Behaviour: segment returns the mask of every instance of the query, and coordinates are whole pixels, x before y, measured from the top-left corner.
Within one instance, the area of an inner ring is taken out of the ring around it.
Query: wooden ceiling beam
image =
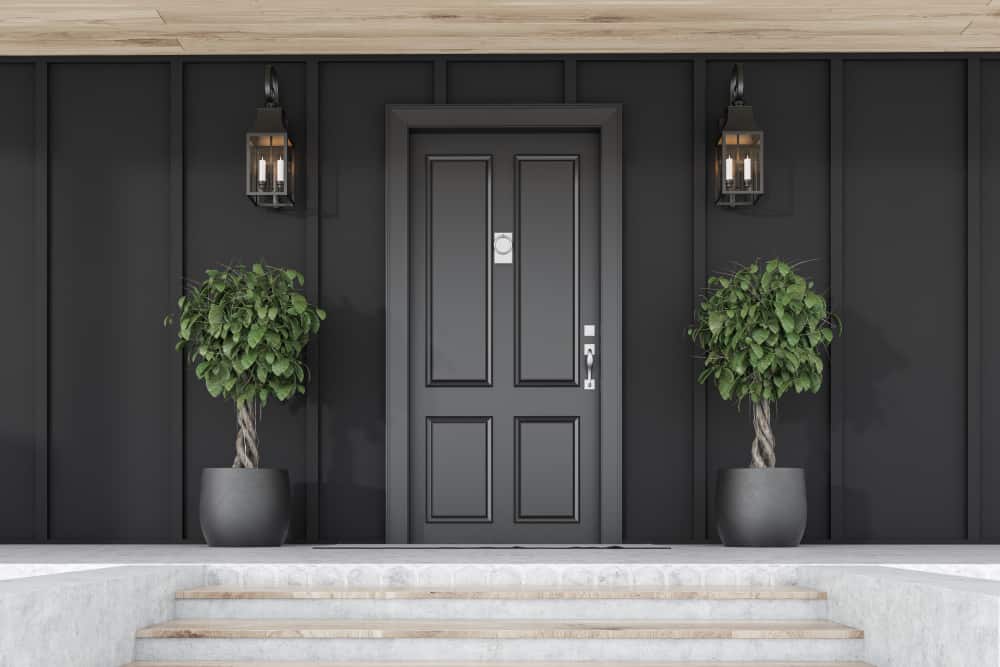
[[[543,0],[100,0],[16,0],[0,4],[0,55],[80,55],[313,53],[322,54],[493,53],[654,53],[658,52],[713,53],[1000,51],[1000,8],[981,0]]]

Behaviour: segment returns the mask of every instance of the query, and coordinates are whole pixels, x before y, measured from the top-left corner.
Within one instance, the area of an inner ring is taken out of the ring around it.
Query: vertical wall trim
[[[564,103],[570,104],[577,102],[577,60],[574,58],[566,58],[564,62]]]
[[[49,539],[48,499],[49,401],[48,381],[49,377],[48,361],[49,259],[48,172],[48,63],[42,59],[35,62],[35,172],[34,176],[35,198],[35,238],[34,242],[35,264],[34,280],[35,286],[35,319],[36,335],[34,351],[35,365],[35,535],[36,541],[44,542]]]
[[[185,270],[184,255],[184,96],[183,62],[178,58],[170,61],[170,147],[168,262],[168,301],[167,312],[173,312],[183,292]],[[170,451],[169,456],[169,539],[182,542],[185,538],[184,513],[185,470],[184,459],[184,355],[174,351],[172,344],[168,347],[170,358],[168,382],[170,401],[168,409]]]
[[[307,159],[306,206],[306,296],[312,304],[321,304],[320,287],[320,175],[319,170],[320,134],[320,95],[319,66],[317,58],[310,58],[306,64],[306,155]],[[306,487],[306,542],[313,543],[319,541],[320,512],[319,491],[320,477],[319,420],[320,373],[311,373],[309,389],[306,394],[306,458],[305,465]],[[312,340],[307,349],[307,364],[310,369],[320,369],[320,342],[318,337]]]
[[[982,95],[981,60],[979,56],[971,56],[967,63],[967,285],[967,488],[968,495],[967,516],[967,539],[974,542],[981,541],[981,494],[982,480],[981,469],[982,440],[981,435],[982,365],[981,346],[982,340],[981,263],[981,157]]]
[[[692,314],[698,302],[707,277],[706,208],[706,163],[707,141],[706,112],[706,62],[704,58],[696,58],[693,63],[693,116],[692,121],[693,207],[692,261],[693,271]],[[703,362],[696,358],[692,360],[693,422],[692,426],[693,444],[693,493],[692,538],[696,543],[708,540],[707,521],[707,476],[706,387],[696,381]]]
[[[843,127],[844,123],[843,78],[843,59],[834,57],[829,64],[829,118],[830,128],[829,205],[830,299],[832,312],[843,315],[843,272],[844,268],[843,241]],[[843,429],[844,413],[843,400],[844,378],[844,346],[836,337],[830,349],[829,369],[830,433],[830,507],[830,539],[835,542],[841,541],[844,535],[843,498],[844,473],[843,468]]]
[[[447,59],[440,57],[434,60],[433,80],[434,92],[434,104],[447,104]]]

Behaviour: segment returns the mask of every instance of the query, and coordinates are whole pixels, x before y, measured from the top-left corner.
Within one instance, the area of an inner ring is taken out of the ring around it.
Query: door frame
[[[622,540],[622,175],[621,104],[566,104],[558,105],[387,105],[385,146],[386,376],[385,434],[386,438],[386,544],[409,544],[409,467],[409,261],[410,133],[415,130],[597,129],[600,136],[600,314],[599,325],[601,385],[600,404],[600,539],[603,544],[619,544]]]

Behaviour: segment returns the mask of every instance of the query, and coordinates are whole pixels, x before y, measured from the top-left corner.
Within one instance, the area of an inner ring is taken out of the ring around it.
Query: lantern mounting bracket
[[[744,88],[743,65],[738,63],[733,66],[730,82],[730,106],[741,106],[744,104],[743,100]]]
[[[266,107],[276,107],[280,105],[279,90],[279,82],[277,72],[273,65],[267,64],[264,68],[264,83],[265,103]]]

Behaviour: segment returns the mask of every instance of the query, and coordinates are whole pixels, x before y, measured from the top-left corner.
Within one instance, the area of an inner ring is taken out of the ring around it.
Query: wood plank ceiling
[[[568,53],[602,53],[931,52],[1000,51],[1000,0],[1,0],[0,5],[0,55],[265,54]]]

